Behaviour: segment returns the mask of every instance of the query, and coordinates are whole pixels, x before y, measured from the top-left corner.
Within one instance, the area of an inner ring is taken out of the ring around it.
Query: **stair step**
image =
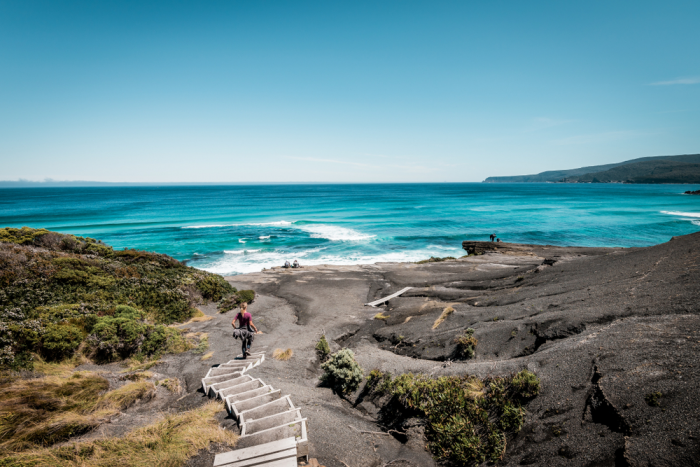
[[[286,395],[281,398],[255,408],[241,412],[238,416],[239,424],[246,423],[252,420],[259,419],[284,412],[295,409],[289,395]]]
[[[307,419],[302,419],[290,423],[278,426],[249,435],[241,436],[238,440],[237,445],[241,448],[245,448],[259,445],[281,440],[290,437],[294,437],[298,444],[305,437],[306,433],[305,424]],[[301,456],[297,452],[297,457]]]
[[[249,399],[275,391],[273,387],[269,385],[265,385],[260,387],[242,392],[237,393],[229,395],[225,399],[227,403],[231,404]]]
[[[252,379],[244,381],[240,383],[228,384],[229,382],[217,383],[226,386],[221,386],[213,385],[212,387],[215,391],[220,399],[224,399],[228,396],[234,394],[247,391],[261,387],[266,385],[259,379],[253,379],[250,377]],[[248,374],[243,376],[249,376]],[[215,389],[214,386],[218,386]]]
[[[208,391],[213,398],[215,396],[220,397],[220,392],[225,389],[242,384],[255,380],[252,376],[245,374],[238,376],[221,382],[210,384],[208,388]]]
[[[296,467],[296,443],[295,438],[292,437],[274,442],[243,449],[239,449],[216,455],[213,463],[214,467],[242,467],[255,465],[259,465],[269,460],[275,460],[284,459],[291,454],[293,457],[294,464],[288,464]]]
[[[241,424],[241,436],[249,435],[278,426],[291,423],[298,420],[302,419],[299,408],[289,411],[283,412],[266,417],[249,421]]]
[[[205,377],[210,377],[223,375],[233,373],[231,372],[239,371],[243,373],[252,367],[251,363],[238,367],[234,368],[224,367],[214,367],[210,369]]]
[[[281,390],[275,390],[262,395],[258,396],[242,401],[234,402],[229,405],[230,411],[238,419],[241,412],[252,409],[281,398]]]
[[[210,385],[226,381],[237,378],[242,376],[242,372],[234,372],[224,375],[214,376],[210,377],[206,377],[202,379],[202,386],[205,393],[208,393]]]

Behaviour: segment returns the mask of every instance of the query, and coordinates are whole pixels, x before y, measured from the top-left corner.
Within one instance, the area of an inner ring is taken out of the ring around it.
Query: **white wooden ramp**
[[[300,409],[294,406],[289,395],[282,395],[281,391],[247,374],[248,371],[264,362],[265,351],[253,353],[243,361],[240,355],[234,360],[212,368],[202,380],[203,389],[211,397],[224,399],[226,410],[237,420],[241,435],[238,440],[235,450],[216,455],[213,466],[218,467],[296,467],[298,457],[305,457],[308,463],[308,440],[307,419],[302,417]]]
[[[365,306],[370,306],[375,307],[391,299],[392,298],[398,297],[400,295],[413,288],[414,287],[407,287],[399,291],[386,297],[380,299],[369,303],[366,303]]]

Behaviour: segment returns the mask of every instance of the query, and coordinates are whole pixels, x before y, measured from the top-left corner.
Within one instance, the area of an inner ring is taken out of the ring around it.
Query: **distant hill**
[[[529,175],[498,177],[488,177],[484,183],[549,182],[588,183],[610,183],[614,182],[627,183],[700,183],[700,153],[691,155],[667,156],[660,156],[640,158],[618,163],[564,170],[547,171],[537,174]]]

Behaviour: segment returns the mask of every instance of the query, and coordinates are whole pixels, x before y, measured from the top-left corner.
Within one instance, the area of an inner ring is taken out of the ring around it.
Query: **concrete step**
[[[288,465],[296,467],[296,440],[291,437],[285,439],[244,449],[240,449],[216,455],[213,464],[214,467],[231,467],[266,466],[271,466],[278,467],[277,464],[270,464],[281,460],[287,460],[291,459],[294,463]],[[286,467],[286,464],[278,464],[284,467]]]
[[[242,372],[232,372],[228,374],[216,376],[206,377],[202,379],[202,387],[204,392],[208,394],[209,390],[209,386],[213,384],[222,382],[236,378],[242,376]]]
[[[252,367],[252,363],[232,368],[228,367],[214,367],[209,370],[205,378],[210,377],[223,375],[233,373],[231,372],[239,371],[242,373],[244,373]]]
[[[238,419],[241,412],[252,409],[281,398],[281,390],[275,390],[262,395],[245,400],[231,403],[229,407],[232,414]]]
[[[280,413],[295,409],[293,404],[289,395],[286,395],[281,398],[255,408],[241,412],[238,417],[239,424],[247,423],[252,420],[259,419]]]
[[[247,391],[261,387],[266,385],[259,379],[253,379],[248,374],[243,376],[248,376],[252,379],[239,383],[229,384],[229,382],[219,383],[210,387],[214,390],[219,398],[224,399],[228,396],[234,394]]]
[[[232,404],[246,400],[266,394],[274,391],[274,387],[267,385],[261,387],[250,390],[247,391],[229,395],[224,399],[228,408],[229,412],[233,410],[231,408]]]
[[[252,376],[245,374],[238,376],[221,382],[210,384],[208,388],[208,395],[211,397],[220,397],[220,391],[241,384],[255,380]]]
[[[301,419],[287,424],[260,431],[254,434],[239,437],[236,445],[240,448],[246,448],[281,440],[290,437],[294,437],[297,442],[297,458],[307,454],[305,453],[299,454],[299,447],[301,442],[306,441],[306,419]]]
[[[238,354],[235,358],[235,360],[240,360],[245,361],[251,359],[260,358],[264,359],[265,354],[266,352],[265,351],[259,352],[255,351],[257,352],[251,352],[251,354],[245,359],[242,358],[242,354]]]
[[[301,419],[300,409],[296,409],[280,413],[266,417],[249,421],[241,424],[241,436],[249,435],[278,426],[288,424]]]

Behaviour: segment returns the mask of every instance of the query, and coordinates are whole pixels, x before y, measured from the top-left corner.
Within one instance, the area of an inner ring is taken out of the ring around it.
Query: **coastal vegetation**
[[[289,348],[285,350],[281,349],[275,349],[272,355],[274,359],[282,361],[285,361],[290,360],[293,354],[293,349]]]
[[[519,432],[523,426],[525,414],[523,404],[539,394],[540,385],[537,376],[525,369],[509,377],[497,377],[482,379],[472,376],[453,376],[436,378],[408,373],[394,377],[374,369],[370,374],[366,390],[371,394],[388,399],[383,408],[388,423],[395,424],[400,420],[418,416],[426,421],[425,432],[430,450],[437,459],[454,465],[467,466],[477,465],[486,462],[497,462],[504,457],[508,438]]]
[[[244,290],[238,291],[232,287],[232,293],[226,297],[219,303],[218,307],[219,313],[224,313],[229,311],[238,307],[243,303],[252,303],[255,298],[255,292],[252,290]]]
[[[464,331],[464,333],[456,337],[454,341],[457,345],[457,352],[460,358],[473,358],[478,341],[473,335],[475,329],[469,328]]]
[[[327,384],[340,393],[348,393],[356,391],[363,379],[364,371],[354,357],[354,353],[349,348],[344,348],[339,351],[331,355],[327,361],[321,365],[324,372],[321,377],[321,381]]]
[[[199,302],[223,300],[237,293],[222,277],[188,267],[169,256],[131,249],[117,250],[95,239],[24,227],[0,229],[0,368],[31,368],[34,354],[52,362],[72,358],[78,351],[97,362],[108,362],[132,358],[139,360],[158,357],[161,353],[186,351],[193,345],[180,331],[167,325],[200,314],[196,307]]]
[[[325,334],[320,338],[315,347],[315,349],[318,353],[321,361],[325,361],[331,352],[330,346],[326,338]]]

